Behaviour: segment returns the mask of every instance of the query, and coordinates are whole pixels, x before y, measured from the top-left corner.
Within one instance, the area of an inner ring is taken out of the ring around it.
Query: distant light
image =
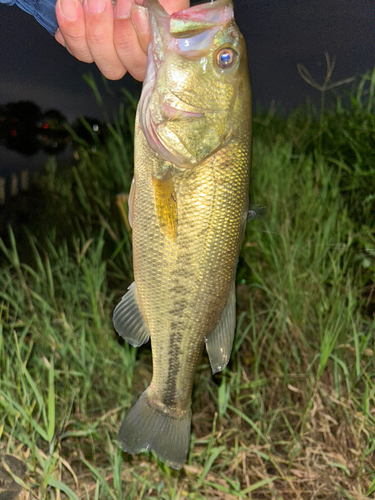
[[[47,123],[43,123],[43,124],[42,128],[46,130],[47,129],[49,128],[49,124]]]
[[[97,124],[95,124],[93,126],[92,125],[93,131],[98,132],[99,129],[99,125]]]
[[[16,137],[17,136],[17,132],[14,128],[12,131],[11,129],[11,135],[12,137]]]

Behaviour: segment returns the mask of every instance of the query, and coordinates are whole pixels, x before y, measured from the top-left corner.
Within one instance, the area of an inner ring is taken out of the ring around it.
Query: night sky
[[[325,73],[325,62],[324,51],[337,58],[333,79],[337,80],[370,70],[375,66],[375,35],[374,6],[372,0],[234,0],[236,19],[248,43],[249,61],[252,81],[254,102],[259,102],[266,109],[274,98],[278,105],[288,109],[305,102],[308,95],[317,102],[319,93],[303,81],[297,72],[296,63],[303,63],[315,78],[321,81]],[[10,7],[0,4],[0,104],[30,98],[44,110],[52,107],[61,110],[71,122],[77,115],[100,116],[91,91],[82,78],[83,73],[91,71],[100,82],[100,75],[95,66],[78,62],[47,33],[33,18],[16,7]],[[121,82],[109,82],[115,92],[122,86],[131,84],[131,77],[126,76]],[[4,152],[0,148],[0,174],[7,161]],[[108,106],[116,107],[116,100]]]

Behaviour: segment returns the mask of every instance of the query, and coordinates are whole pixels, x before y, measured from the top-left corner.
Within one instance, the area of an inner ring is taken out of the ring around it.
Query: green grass
[[[151,455],[130,456],[119,451],[114,438],[125,413],[150,380],[152,369],[149,345],[136,350],[117,338],[111,323],[111,311],[132,280],[131,238],[117,205],[116,194],[128,191],[132,175],[132,122],[135,104],[122,108],[104,146],[98,143],[95,151],[82,145],[72,168],[59,173],[52,161],[33,187],[29,198],[44,205],[43,214],[36,212],[28,230],[16,227],[0,240],[0,453],[12,453],[26,462],[30,473],[25,481],[31,499],[197,499],[361,499],[375,495],[374,453],[375,449],[375,286],[374,177],[373,149],[368,146],[375,138],[373,93],[375,74],[365,75],[351,94],[351,108],[343,108],[338,100],[335,109],[317,117],[295,113],[287,119],[255,117],[251,200],[267,207],[267,216],[248,222],[237,275],[238,322],[231,362],[223,372],[213,377],[204,353],[194,389],[191,449],[187,464],[181,472],[172,471]]]

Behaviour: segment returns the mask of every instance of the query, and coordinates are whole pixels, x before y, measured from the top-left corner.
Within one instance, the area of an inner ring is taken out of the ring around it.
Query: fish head
[[[181,168],[190,168],[200,164],[221,148],[229,141],[239,122],[235,115],[241,113],[241,89],[245,86],[249,87],[247,62],[245,41],[234,20],[232,0],[218,0],[189,8],[183,11],[168,15],[156,0],[146,0],[149,10],[152,36],[149,48],[148,67],[139,107],[140,124],[150,147],[165,160]]]

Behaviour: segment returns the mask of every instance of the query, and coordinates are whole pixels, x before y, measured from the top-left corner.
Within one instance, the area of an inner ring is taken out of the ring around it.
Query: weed
[[[25,484],[29,497],[46,500],[71,499],[229,499],[364,498],[375,493],[373,458],[375,426],[374,256],[373,191],[374,167],[372,142],[375,73],[365,74],[350,96],[349,108],[338,99],[334,110],[315,117],[296,113],[283,121],[271,112],[266,120],[257,117],[250,198],[267,208],[267,215],[249,220],[237,275],[238,322],[231,362],[223,372],[212,377],[206,355],[199,368],[194,392],[192,441],[188,461],[181,473],[171,470],[148,453],[132,457],[119,451],[114,439],[125,412],[150,379],[152,369],[149,345],[136,350],[117,337],[111,323],[112,310],[132,280],[131,232],[126,223],[125,197],[116,195],[130,191],[131,175],[134,103],[120,108],[118,119],[94,151],[81,140],[73,167],[59,173],[52,161],[36,182],[35,192],[49,202],[26,231],[14,226],[0,241],[0,453],[12,453],[26,462],[30,474]]]

